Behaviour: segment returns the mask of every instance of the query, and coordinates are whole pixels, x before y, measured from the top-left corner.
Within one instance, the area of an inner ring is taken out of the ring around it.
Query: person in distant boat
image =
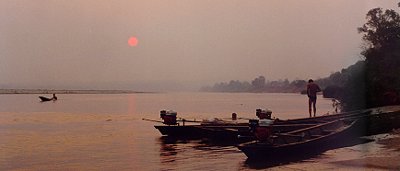
[[[313,108],[314,118],[316,115],[316,107],[317,93],[321,91],[320,87],[311,79],[309,79],[307,86],[307,95],[309,99],[309,114],[311,118],[312,116],[312,110]]]
[[[51,99],[56,100],[57,100],[57,98],[55,94],[53,92],[53,98]]]

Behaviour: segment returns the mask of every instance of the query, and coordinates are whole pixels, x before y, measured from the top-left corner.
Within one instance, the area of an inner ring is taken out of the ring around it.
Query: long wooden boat
[[[180,138],[200,138],[200,134],[198,132],[198,128],[197,130],[196,125],[186,125],[182,126],[178,125],[155,125],[154,127],[164,136],[168,136]]]
[[[321,116],[317,117],[309,118],[304,118],[285,120],[276,120],[272,126],[273,127],[272,131],[275,133],[283,133],[291,131],[305,128],[317,125],[317,124],[324,123],[335,120],[344,118],[348,118],[361,117],[371,114],[372,110],[363,110],[361,111],[356,111],[338,114]],[[209,126],[196,126],[196,133],[201,135],[198,137],[203,137],[214,140],[227,140],[239,142],[247,142],[255,139],[256,138],[253,133],[250,132],[249,125],[247,124],[244,126],[239,125],[223,126],[219,125]]]
[[[154,120],[142,118],[144,120],[162,123],[164,124],[162,125],[156,125],[154,126],[162,135],[167,136],[171,136],[183,138],[188,137],[188,138],[199,137],[199,139],[203,135],[201,128],[213,128],[217,127],[232,128],[245,128],[249,127],[247,122],[242,122],[226,120],[222,120],[218,119],[217,121],[200,121],[183,119],[177,120],[176,124],[170,125],[164,123],[165,122]]]
[[[197,137],[201,138],[203,137],[213,139],[225,139],[229,137],[232,139],[237,139],[239,135],[245,140],[249,134],[249,127],[248,122],[230,122],[210,123],[211,122],[194,125],[157,125],[153,126],[164,136],[187,137]],[[285,120],[276,120],[273,126],[275,132],[286,132],[307,127],[322,123],[342,118],[351,117],[364,116],[369,114],[372,112],[369,110],[365,110],[363,111],[359,111],[339,114],[322,116],[310,118],[304,118]]]
[[[317,125],[317,124],[329,122],[341,119],[351,119],[363,117],[363,119],[358,122],[360,129],[361,134],[366,135],[370,135],[387,132],[394,128],[400,128],[400,106],[390,106],[386,107],[382,107],[336,114],[320,116],[311,118],[304,118],[284,120],[276,120],[273,126],[273,132],[277,133],[281,132],[282,133]],[[248,123],[239,122],[239,123],[232,122],[214,123],[209,122],[209,123],[193,125],[156,125],[155,128],[159,130],[162,135],[184,138],[206,138],[218,140],[230,140],[228,141],[237,140],[239,136],[242,140],[238,141],[240,142],[252,140],[255,138],[250,136]]]
[[[302,155],[305,153],[310,153],[315,152],[319,150],[327,148],[331,145],[345,140],[352,137],[353,135],[358,129],[356,124],[358,120],[350,119],[339,119],[307,128],[297,130],[285,133],[277,133],[270,137],[269,141],[261,142],[257,141],[246,143],[241,144],[237,147],[249,158],[255,159],[259,158],[264,159],[278,159],[290,155]]]

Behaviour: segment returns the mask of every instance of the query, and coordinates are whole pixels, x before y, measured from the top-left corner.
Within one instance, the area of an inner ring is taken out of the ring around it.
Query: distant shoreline
[[[0,89],[0,94],[54,94],[52,93],[59,94],[128,94],[147,93],[159,93],[157,92],[144,92],[140,91],[124,90],[58,90],[38,89]]]

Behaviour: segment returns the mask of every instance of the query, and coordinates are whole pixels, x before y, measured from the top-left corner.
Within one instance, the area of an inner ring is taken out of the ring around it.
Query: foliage
[[[388,10],[384,11],[380,8],[376,8],[371,10],[367,13],[367,17],[366,17],[368,21],[362,27],[358,28],[358,31],[363,34],[363,39],[368,45],[369,50],[374,50],[394,45],[399,38],[399,23],[400,19],[399,15],[396,11],[392,10]],[[368,48],[366,52],[368,53]],[[369,56],[364,56],[367,57]]]
[[[371,9],[367,14],[367,22],[363,26],[359,28],[359,32],[363,34],[363,39],[369,46],[361,53],[364,55],[366,62],[366,103],[367,107],[371,107],[394,104],[397,103],[398,99],[387,99],[392,97],[388,97],[387,94],[394,93],[398,95],[400,91],[400,16],[395,10],[386,10],[384,11],[380,8]]]
[[[342,102],[344,110],[353,110],[387,105],[400,104],[400,95],[399,97],[400,87],[400,16],[395,10],[383,10],[380,8],[374,8],[369,11],[366,16],[367,21],[362,27],[358,28],[359,33],[363,34],[363,39],[365,43],[364,51],[360,53],[364,56],[365,61],[360,62],[344,70],[339,74],[333,74],[329,77],[336,79],[342,80],[344,84],[340,85],[342,93],[336,96]]]

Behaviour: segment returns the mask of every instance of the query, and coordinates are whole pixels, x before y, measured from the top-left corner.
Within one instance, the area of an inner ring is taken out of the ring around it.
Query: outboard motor
[[[177,123],[177,112],[171,110],[167,111],[165,110],[161,110],[160,112],[160,116],[163,120],[164,121],[163,123],[167,125],[176,125]]]
[[[272,134],[272,125],[274,121],[270,119],[260,119],[258,125],[255,129],[255,133],[254,133],[258,140],[263,141],[267,141],[270,137]]]
[[[256,116],[261,119],[271,119],[272,111],[268,109],[256,109]]]

